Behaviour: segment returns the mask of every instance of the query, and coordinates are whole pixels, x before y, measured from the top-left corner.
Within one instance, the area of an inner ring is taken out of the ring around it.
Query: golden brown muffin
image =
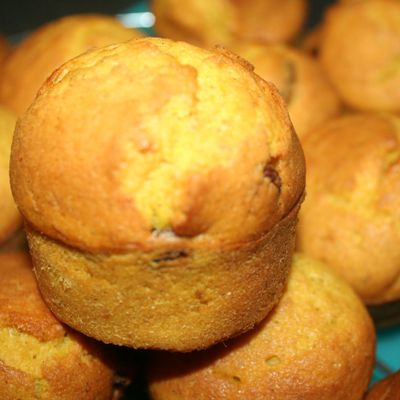
[[[301,52],[284,45],[261,45],[245,43],[234,46],[233,50],[255,65],[255,72],[264,79],[275,84],[286,102],[290,116],[296,131],[300,138],[308,131],[312,130],[325,121],[340,113],[340,101],[317,62]]]
[[[124,27],[119,21],[112,17],[103,15],[84,15],[68,16],[46,24],[28,36],[13,52],[4,65],[3,75],[0,81],[0,102],[6,105],[18,114],[24,112],[34,99],[39,88],[55,69],[68,60],[90,49],[101,47],[114,43],[126,41],[134,37],[142,37],[143,35],[137,31]]]
[[[322,260],[335,269],[350,283],[367,304],[375,304],[400,299],[400,206],[400,119],[394,116],[374,114],[356,114],[346,116],[330,121],[322,127],[303,137],[303,145],[307,162],[307,198],[302,208],[298,230],[299,248],[309,255]]]
[[[305,33],[303,37],[300,38],[298,45],[299,48],[307,54],[314,58],[318,57],[320,49],[323,33],[324,28],[322,22],[309,31]]]
[[[174,39],[183,40],[202,46],[213,46],[218,44],[229,45],[239,39],[253,40],[265,42],[286,42],[295,37],[301,29],[306,17],[308,0],[188,0],[184,2],[177,0],[152,0],[152,9],[156,17],[155,30],[162,36]]]
[[[149,375],[150,391],[154,400],[207,400],[211,399],[226,400],[360,400],[366,390],[373,369],[375,337],[374,328],[365,308],[350,287],[323,265],[298,253],[294,258],[287,288],[281,300],[271,315],[256,329],[234,340],[205,351],[188,354],[157,353],[149,362]]]
[[[112,371],[101,359],[99,346],[83,336],[71,331],[58,322],[45,305],[40,296],[28,257],[21,253],[0,254],[0,399],[5,400],[15,400],[19,399],[30,400],[74,400],[78,399],[87,400],[110,400],[112,396]]]
[[[0,245],[5,241],[14,233],[21,223],[21,217],[15,205],[11,192],[9,180],[9,161],[13,134],[17,118],[13,113],[0,105]]]
[[[208,51],[183,43],[149,37],[88,53],[67,63],[52,75],[18,125],[12,151],[11,178],[14,195],[28,225],[28,237],[42,294],[56,315],[74,328],[103,341],[135,347],[171,349],[185,351],[204,347],[247,330],[264,318],[280,297],[287,277],[293,246],[296,217],[304,189],[304,161],[302,151],[281,99],[276,90],[257,76],[246,62],[226,51]]]
[[[400,2],[396,0],[367,0],[346,4],[338,5],[329,10],[324,26],[324,33],[321,40],[320,59],[325,70],[340,95],[347,104],[354,109],[399,112],[400,106]]]
[[[370,392],[368,394],[365,400],[400,400],[400,371],[399,371],[374,385]]]

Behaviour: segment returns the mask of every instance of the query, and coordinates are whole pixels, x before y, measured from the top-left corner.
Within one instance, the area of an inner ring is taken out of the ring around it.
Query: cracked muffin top
[[[146,38],[95,50],[69,61],[53,73],[41,89],[36,100],[18,122],[12,150],[11,177],[13,193],[20,210],[29,224],[46,235],[82,249],[152,248],[157,243],[171,244],[186,241],[192,245],[219,244],[235,245],[258,238],[289,213],[301,198],[304,188],[304,163],[303,154],[282,100],[277,91],[254,73],[251,65],[226,50],[207,51],[188,44],[164,39]]]

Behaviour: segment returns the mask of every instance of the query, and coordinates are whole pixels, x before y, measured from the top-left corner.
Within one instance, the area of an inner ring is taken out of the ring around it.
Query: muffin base
[[[258,240],[229,247],[188,249],[184,247],[174,250],[132,251],[116,254],[95,254],[76,250],[53,240],[27,226],[27,235],[35,270],[42,296],[52,311],[59,319],[81,332],[104,342],[136,348],[164,349],[183,352],[206,348],[216,343],[240,334],[250,329],[264,318],[279,300],[286,283],[295,243],[295,228],[302,197],[289,214]]]

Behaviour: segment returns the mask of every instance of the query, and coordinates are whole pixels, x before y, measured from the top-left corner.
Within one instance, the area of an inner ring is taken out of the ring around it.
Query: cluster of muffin
[[[326,263],[346,279],[368,305],[376,305],[400,300],[400,287],[399,206],[400,202],[399,173],[399,156],[400,66],[399,62],[400,8],[398,0],[358,0],[337,2],[328,8],[319,26],[310,34],[299,36],[307,7],[305,1],[258,1],[246,2],[215,1],[201,7],[206,2],[190,1],[178,9],[172,0],[153,0],[153,9],[156,16],[156,29],[160,34],[206,46],[223,44],[252,63],[258,75],[275,84],[286,102],[291,119],[303,146],[307,163],[307,197],[301,211],[297,245],[299,250]],[[206,11],[214,8],[223,10],[225,24],[219,24],[219,35],[206,28],[215,14]],[[280,35],[273,24],[264,22],[272,19],[279,20],[279,27],[286,30],[287,35]],[[251,27],[246,24],[247,20],[253,21]],[[253,27],[258,27],[255,35]]]
[[[362,301],[334,270],[344,277],[367,303],[379,303],[400,298],[398,234],[399,164],[398,122],[394,114],[353,114],[354,100],[346,100],[346,89],[357,98],[353,76],[345,86],[343,72],[353,73],[362,57],[371,55],[364,48],[348,53],[343,36],[384,33],[398,40],[400,27],[393,24],[400,12],[398,0],[362,0],[335,5],[318,31],[318,60],[287,44],[301,29],[307,11],[306,1],[190,1],[154,0],[158,33],[169,38],[142,38],[141,34],[123,27],[112,18],[100,16],[70,16],[52,23],[33,33],[8,56],[0,68],[0,103],[6,107],[0,114],[0,174],[0,201],[6,205],[0,219],[0,240],[7,240],[23,219],[36,280],[26,254],[0,255],[0,393],[2,399],[116,399],[121,396],[120,375],[131,377],[133,360],[100,342],[133,348],[159,350],[149,353],[146,372],[150,395],[156,400],[183,399],[360,400],[365,395],[374,365],[375,331]],[[380,49],[393,64],[370,63],[362,87],[360,104],[388,104],[393,81],[400,78],[391,57],[394,47]],[[338,72],[341,56],[350,64],[352,55],[356,66]],[[345,17],[352,21],[352,12],[366,20],[337,27]],[[305,165],[301,140],[307,161],[307,197],[299,215],[305,189]],[[378,86],[375,66],[391,82]],[[7,176],[10,169],[12,195],[19,209],[14,206]],[[379,387],[367,398],[379,399]],[[348,115],[337,118],[346,103]]]
[[[299,248],[312,256],[324,261],[342,275],[353,287],[366,303],[375,305],[400,300],[400,232],[399,228],[400,180],[400,147],[399,134],[400,120],[397,114],[400,110],[400,77],[398,44],[400,36],[400,3],[396,0],[343,1],[329,9],[320,28],[318,58],[323,68],[346,107],[345,115],[329,121],[306,136],[302,142],[307,161],[307,199],[301,212],[299,231]]]

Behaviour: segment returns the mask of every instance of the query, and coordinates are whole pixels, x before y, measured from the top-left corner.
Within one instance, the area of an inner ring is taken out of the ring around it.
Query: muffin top
[[[301,210],[298,231],[299,247],[308,254],[325,261],[342,275],[368,303],[377,303],[397,299],[400,295],[399,263],[400,217],[400,119],[389,114],[366,114],[347,115],[330,121],[325,125],[305,136],[302,141],[307,161],[307,198]]]
[[[256,75],[246,62],[224,50],[206,51],[187,44],[163,39],[147,38],[107,47],[87,53],[65,64],[55,72],[42,88],[36,100],[19,121],[13,143],[11,163],[11,179],[14,197],[25,219],[40,231],[54,238],[83,249],[115,249],[151,247],[155,244],[175,245],[183,240],[194,246],[205,244],[237,244],[258,238],[286,215],[297,204],[304,190],[304,163],[303,154],[281,98],[275,89]]]
[[[112,370],[103,363],[99,355],[97,345],[77,333],[73,333],[58,321],[46,306],[39,293],[28,256],[22,253],[2,253],[0,257],[0,343],[0,393],[7,398],[35,398],[40,394],[40,399],[74,399],[78,397],[84,399],[96,398],[105,400],[111,398],[112,390]],[[87,391],[82,395],[83,390]]]
[[[323,66],[340,95],[347,105],[359,110],[374,111],[389,111],[396,112],[400,110],[400,2],[396,0],[369,0],[367,1],[355,1],[348,4],[338,4],[331,8],[323,25],[323,34],[321,38],[320,58]]]
[[[34,99],[40,87],[53,71],[66,61],[90,49],[101,47],[115,43],[126,41],[134,37],[142,37],[143,35],[137,31],[125,27],[116,19],[110,16],[91,14],[67,16],[46,24],[27,36],[25,40],[18,46],[6,60],[0,81],[0,101],[18,114],[24,112]]]
[[[325,75],[318,62],[300,51],[283,44],[261,44],[244,42],[236,45],[231,48],[254,65],[256,73],[266,80],[275,84],[286,102],[290,116],[296,131],[300,138],[308,131],[313,129],[324,121],[337,115],[340,111],[340,100]]]

